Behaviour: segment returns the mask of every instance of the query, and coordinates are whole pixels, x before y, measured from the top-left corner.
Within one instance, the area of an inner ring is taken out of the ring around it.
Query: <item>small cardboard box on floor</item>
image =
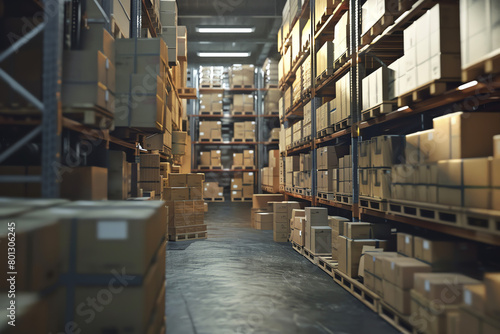
[[[284,196],[280,194],[254,194],[252,198],[251,221],[251,226],[256,229],[255,219],[256,213],[261,212],[273,212],[273,208],[269,203],[276,201],[282,201],[284,198]]]

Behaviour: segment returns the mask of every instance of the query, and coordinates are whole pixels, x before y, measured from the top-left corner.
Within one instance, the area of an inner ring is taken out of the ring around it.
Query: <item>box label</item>
[[[101,221],[97,223],[97,240],[124,240],[128,238],[128,225],[126,221]]]

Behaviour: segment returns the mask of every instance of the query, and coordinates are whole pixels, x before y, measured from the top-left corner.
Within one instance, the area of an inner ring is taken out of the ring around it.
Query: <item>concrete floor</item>
[[[209,211],[205,217],[210,237],[206,240],[169,243],[167,255],[167,334],[214,333],[219,334],[228,333],[369,333],[398,333],[393,328],[337,284],[327,274],[294,251],[289,243],[274,243],[271,231],[259,231],[250,228],[250,203],[209,203]]]

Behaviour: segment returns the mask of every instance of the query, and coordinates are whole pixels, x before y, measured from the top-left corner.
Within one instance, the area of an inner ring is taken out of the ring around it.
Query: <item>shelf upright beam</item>
[[[131,0],[131,12],[130,33],[130,38],[137,38],[140,36],[142,24],[142,0]]]
[[[350,28],[349,32],[351,37],[349,46],[352,62],[350,73],[351,110],[352,125],[351,144],[352,166],[352,174],[353,212],[353,221],[358,221],[360,216],[359,211],[359,191],[358,168],[358,136],[357,125],[361,117],[360,112],[361,108],[360,103],[361,92],[360,94],[361,85],[359,85],[360,81],[360,65],[357,58],[357,52],[359,45],[359,41],[360,9],[358,1],[349,1]]]
[[[60,97],[61,93],[61,83],[63,36],[64,0],[44,0],[44,19],[46,26],[44,31],[43,54],[43,74],[42,78],[43,92],[42,144],[42,196],[45,198],[55,198],[59,197],[59,182],[61,178],[60,165],[61,146],[62,114]]]
[[[312,165],[311,176],[311,187],[312,205],[316,205],[317,187],[317,164],[315,144],[316,134],[316,108],[315,89],[316,67],[316,51],[315,30],[314,32],[315,24],[315,0],[310,0],[310,16],[311,38],[310,47],[311,71],[311,93],[312,91],[311,100],[311,138],[312,138],[310,154],[311,154]]]
[[[199,140],[198,136],[198,132],[196,130],[196,123],[199,123],[199,119],[192,118],[189,122],[190,130],[190,134],[192,139],[191,148],[191,169],[197,169],[196,162],[197,164],[197,146],[193,143]],[[193,115],[199,115],[200,104],[199,100],[200,96],[199,77],[199,70],[191,69],[192,74],[193,86],[197,88],[198,100],[194,100],[194,104],[192,109]]]
[[[256,162],[257,170],[260,171],[264,164],[265,145],[263,144],[264,140],[264,134],[263,127],[264,121],[263,117],[258,117],[264,114],[263,105],[263,93],[261,89],[264,85],[263,73],[262,68],[257,68],[256,82],[257,94],[256,108],[255,112],[257,116],[256,120],[257,134],[257,139],[256,139],[258,143],[256,153]],[[262,176],[260,172],[256,172],[257,176],[257,191],[259,194],[263,192],[261,187],[262,181]]]

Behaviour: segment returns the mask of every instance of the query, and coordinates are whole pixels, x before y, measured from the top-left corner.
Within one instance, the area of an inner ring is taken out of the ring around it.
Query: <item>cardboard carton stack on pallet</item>
[[[163,183],[163,177],[160,172],[160,158],[159,154],[140,154],[140,187],[143,191],[150,192],[153,197],[158,200],[165,199],[162,197]]]
[[[205,182],[204,185],[204,189],[203,196],[206,201],[224,201],[224,188],[219,186],[219,182]]]
[[[35,325],[37,332],[64,332],[68,323],[75,323],[82,332],[121,331],[124,327],[131,333],[159,332],[165,325],[165,272],[166,238],[168,222],[168,209],[162,201],[149,201],[69,202],[62,200],[20,200],[3,198],[0,202],[0,219],[16,220],[17,254],[16,271],[24,273],[16,279],[16,333],[32,332]],[[97,306],[103,308],[99,313],[89,308],[87,313],[81,305],[87,305],[88,296],[97,296]],[[8,241],[6,232],[1,238],[7,254]],[[114,282],[114,290],[103,289],[110,281]],[[104,303],[103,290],[107,298],[113,298],[114,303]],[[8,282],[4,278],[1,290],[8,289]],[[91,322],[85,321],[90,313],[95,319]],[[117,318],[123,319],[116,323]],[[32,262],[37,265],[27,265]]]
[[[223,93],[202,93],[199,98],[200,102],[200,106],[199,113],[202,115],[223,115]]]
[[[222,141],[222,126],[221,121],[203,121],[199,122],[199,137],[198,137],[200,141],[215,141],[219,142]]]
[[[242,115],[253,114],[255,113],[255,109],[254,102],[255,104],[255,99],[253,94],[234,94],[233,97],[233,102],[231,108],[231,115]]]
[[[305,209],[292,209],[292,215],[290,219],[290,241],[294,243],[299,246],[303,247],[305,242],[304,227],[305,213]]]
[[[232,65],[229,70],[229,83],[231,88],[254,88],[255,72],[255,65]]]
[[[300,205],[298,202],[290,201],[286,201],[282,202],[273,202],[273,223],[272,227],[273,231],[273,238],[275,242],[288,242],[290,235],[290,219],[292,218],[294,209],[300,209]]]
[[[279,188],[279,163],[280,159],[278,150],[269,150],[269,167],[265,167],[261,169],[262,179],[262,185],[272,188],[273,192],[278,192]]]
[[[231,201],[250,201],[254,193],[253,175],[249,176],[247,172],[246,178],[242,176],[238,177],[231,178]]]
[[[331,230],[331,256],[333,261],[338,261],[338,255],[339,257],[338,248],[338,238],[342,233],[343,235],[344,222],[349,222],[349,219],[339,216],[328,216],[328,225],[330,226]]]
[[[279,76],[278,65],[279,67],[278,61],[270,58],[266,58],[262,68],[264,72],[264,87],[267,88],[277,88],[279,83]]]
[[[204,174],[174,174],[169,174],[168,187],[164,188],[164,199],[170,209],[170,220],[172,223],[169,229],[169,239],[173,241],[178,241],[203,238],[207,238],[207,228],[204,222],[204,203],[203,199],[204,179]]]
[[[326,208],[312,207],[305,207],[305,219],[303,222],[304,248],[314,254],[327,254],[331,253],[331,229],[328,223],[328,211]]]
[[[255,135],[255,126],[256,122],[254,121],[246,121],[244,122],[234,122],[234,132],[233,141],[246,141],[255,142],[256,138]]]
[[[337,155],[340,151],[340,147],[330,146],[327,146],[318,148],[316,153],[317,161],[317,192],[324,194],[334,194],[339,191],[338,186],[339,162],[339,158]],[[325,195],[326,199],[334,199],[331,196]]]
[[[260,213],[268,213],[272,214],[273,210],[271,202],[279,201],[283,201],[284,196],[280,194],[254,194],[252,198],[251,221],[251,227],[257,229],[262,229],[262,224],[257,224],[257,221],[262,221],[261,218],[256,216]],[[270,221],[268,217],[268,220],[264,217],[264,221]],[[271,220],[271,228],[272,230],[272,218]],[[269,225],[269,223],[266,224]]]
[[[218,89],[222,88],[222,79],[224,72],[224,66],[200,66],[200,88],[218,88]]]
[[[267,115],[278,114],[279,110],[279,106],[278,104],[280,100],[281,96],[281,90],[277,89],[269,89],[266,94],[264,98],[264,115]]]

